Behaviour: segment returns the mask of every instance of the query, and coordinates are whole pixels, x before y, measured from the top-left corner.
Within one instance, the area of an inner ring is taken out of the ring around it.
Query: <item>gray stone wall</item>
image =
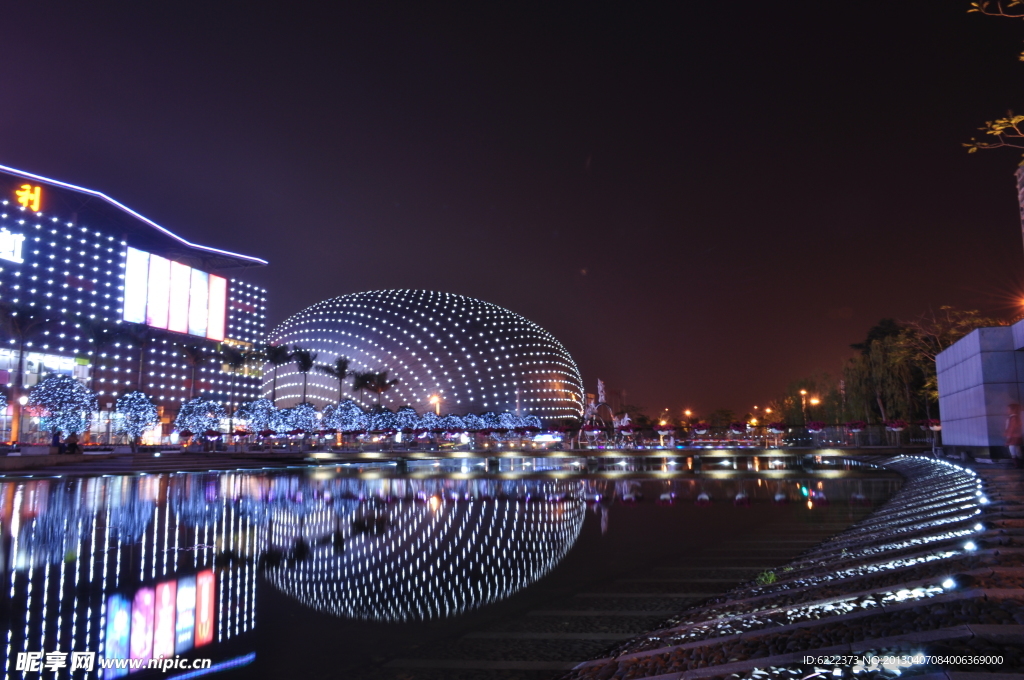
[[[1003,437],[1008,405],[1013,402],[1020,403],[1024,393],[1024,341],[1024,321],[1009,327],[978,328],[937,356],[937,367],[940,415],[943,427],[942,437],[945,447],[968,447],[978,453],[1001,451],[1005,445]]]

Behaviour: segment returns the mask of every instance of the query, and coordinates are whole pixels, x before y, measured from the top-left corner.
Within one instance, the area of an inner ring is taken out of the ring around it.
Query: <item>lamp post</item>
[[[28,401],[28,395],[23,395],[18,398],[18,402],[21,408],[18,409],[17,424],[18,425],[16,437],[23,438],[23,420],[24,408]],[[18,441],[12,441],[12,446],[16,446]]]
[[[800,390],[802,409],[802,414],[805,427],[808,419],[807,414],[807,392],[804,388]]]
[[[435,394],[430,396],[429,402],[434,405],[435,409],[436,415],[440,416],[440,404],[441,400],[439,396]]]

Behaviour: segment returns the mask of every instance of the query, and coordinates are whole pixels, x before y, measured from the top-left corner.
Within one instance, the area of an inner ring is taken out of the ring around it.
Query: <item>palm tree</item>
[[[247,354],[236,347],[222,343],[219,353],[219,358],[230,370],[232,378],[231,377],[230,392],[228,401],[229,409],[229,432],[234,432],[233,421],[235,406],[234,400],[235,390],[237,386],[237,377],[239,370],[244,369],[248,360]]]
[[[124,329],[102,320],[88,317],[80,317],[76,322],[82,335],[89,344],[92,351],[92,367],[89,388],[94,391],[99,367],[99,354],[102,349],[124,334]]]
[[[378,395],[377,404],[380,408],[382,394],[386,392],[400,382],[396,379],[388,380],[388,371],[370,374],[369,384],[365,387]]]
[[[315,361],[318,355],[294,345],[291,355],[296,364],[298,371],[303,374],[303,390],[301,403],[306,403],[308,373],[312,370],[315,365]]]
[[[137,391],[144,391],[143,380],[144,372],[145,354],[148,347],[157,339],[155,331],[151,328],[147,326],[139,324],[132,324],[125,333],[126,337],[139,346],[139,360],[136,387]]]
[[[9,400],[13,408],[11,424],[11,439],[14,444],[20,433],[20,418],[22,407],[19,399],[23,392],[25,353],[26,344],[39,335],[43,329],[52,319],[43,310],[28,306],[11,304],[0,305],[0,328],[6,337],[15,341],[18,348],[18,362],[16,371],[11,381],[12,389]]]
[[[353,371],[351,374],[353,378],[352,386],[351,388],[353,393],[359,393],[361,402],[363,399],[363,390],[369,388],[376,374],[371,371],[362,372],[358,371]]]
[[[276,405],[276,389],[277,371],[278,367],[287,363],[291,360],[291,353],[286,345],[267,345],[263,350],[263,355],[267,363],[271,364],[274,368],[274,372],[272,384],[272,391],[271,402]]]
[[[322,372],[335,378],[338,380],[339,392],[338,401],[339,405],[343,399],[343,388],[345,378],[351,374],[349,370],[350,360],[345,357],[339,356],[333,364],[323,365],[318,365],[316,368]]]
[[[178,345],[181,352],[182,357],[191,370],[188,399],[191,401],[195,397],[196,369],[208,360],[209,356],[202,345],[191,343]]]

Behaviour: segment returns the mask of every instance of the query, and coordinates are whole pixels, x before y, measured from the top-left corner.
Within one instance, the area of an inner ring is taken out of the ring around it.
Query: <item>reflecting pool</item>
[[[760,524],[782,516],[812,523],[823,509],[866,509],[898,489],[899,478],[835,460],[781,465],[705,461],[696,475],[693,460],[657,463],[606,461],[592,470],[576,461],[516,459],[490,470],[483,461],[423,461],[399,469],[391,463],[325,466],[289,469],[67,478],[13,478],[0,483],[0,558],[4,567],[3,630],[6,639],[5,678],[195,677],[212,672],[231,677],[282,677],[281,672],[315,672],[344,667],[357,677],[364,659],[379,663],[397,649],[395,641],[432,641],[499,617],[514,616],[551,598],[628,572],[636,566],[729,537],[754,536]],[[166,671],[98,667],[109,657],[143,665],[159,657],[175,664]],[[209,659],[209,668],[191,669],[192,659]],[[26,670],[35,662],[44,672]]]

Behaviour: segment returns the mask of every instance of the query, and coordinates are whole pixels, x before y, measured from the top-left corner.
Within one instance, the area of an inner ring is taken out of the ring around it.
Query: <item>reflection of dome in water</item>
[[[578,368],[567,351],[552,334],[516,313],[490,303],[460,295],[418,290],[382,290],[346,295],[322,301],[288,318],[268,335],[273,344],[297,345],[318,354],[317,363],[328,364],[340,356],[350,358],[353,371],[386,371],[400,382],[382,396],[382,404],[394,407],[408,403],[420,412],[430,408],[429,396],[440,394],[444,411],[458,414],[509,411],[535,415],[546,420],[583,415],[583,388]],[[291,363],[278,368],[276,387],[279,406],[292,406],[301,399],[304,378]],[[306,378],[308,399],[318,406],[338,401],[338,382],[320,371],[311,371]],[[268,366],[264,373],[263,394],[270,396],[275,371]]]
[[[313,545],[302,559],[293,556],[267,566],[266,576],[277,588],[312,608],[345,617],[382,621],[423,620],[446,617],[507,598],[542,577],[563,559],[580,534],[586,507],[581,497],[567,497],[564,491],[550,495],[564,500],[528,502],[502,498],[453,502],[436,497],[423,501],[404,499],[385,504],[364,503],[356,507],[315,510],[305,516],[300,529],[294,516],[274,518],[270,541],[282,545],[302,534]],[[330,539],[338,530],[346,533],[343,551],[337,549]]]

